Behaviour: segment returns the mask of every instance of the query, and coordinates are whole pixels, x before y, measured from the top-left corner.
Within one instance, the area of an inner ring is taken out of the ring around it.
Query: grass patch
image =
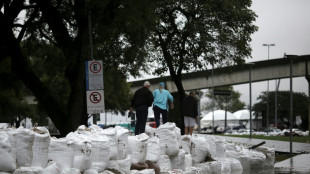
[[[252,135],[252,138],[255,139],[273,140],[282,141],[290,141],[290,137],[288,136],[270,136],[256,135]],[[295,142],[306,143],[310,143],[310,136],[301,136],[299,137],[292,137],[292,141]],[[225,135],[217,134],[221,136],[236,137],[245,138],[249,138],[249,135]]]

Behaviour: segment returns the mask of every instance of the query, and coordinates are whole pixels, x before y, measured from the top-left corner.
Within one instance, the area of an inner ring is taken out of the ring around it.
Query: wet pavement
[[[309,174],[310,172],[310,154],[300,154],[302,155],[298,155],[286,160],[276,163],[274,167],[275,173],[305,173]]]
[[[263,145],[265,146],[276,149],[275,150],[275,151],[280,152],[290,152],[290,142],[284,141],[269,140],[255,139],[243,138],[233,137],[221,136],[217,136],[219,137],[224,139],[229,142],[233,142],[245,144],[250,145],[255,145],[260,143],[264,141],[267,142]],[[310,153],[310,143],[299,143],[293,142],[292,145],[292,153]],[[209,134],[206,136],[215,136],[217,135],[209,135]],[[202,134],[205,135],[207,134]],[[310,166],[310,163],[309,164]]]
[[[263,174],[310,174],[310,143],[297,143],[293,142],[292,145],[292,152],[294,153],[298,153],[300,154],[293,157],[275,164],[274,169],[271,170],[245,171],[241,174],[250,174],[254,173]],[[272,148],[274,148],[275,151],[280,152],[290,152],[290,142],[282,141],[269,140],[255,139],[244,138],[232,137],[227,137],[219,136],[217,137],[225,139],[228,142],[233,142],[237,143],[246,144],[250,146],[259,144],[260,143],[264,141],[267,142],[263,145]],[[215,135],[206,135],[209,136],[217,136]],[[301,154],[301,153],[305,153],[306,154]]]

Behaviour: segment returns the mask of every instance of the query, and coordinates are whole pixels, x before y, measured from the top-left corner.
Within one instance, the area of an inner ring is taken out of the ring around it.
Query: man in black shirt
[[[134,94],[131,104],[130,112],[132,112],[132,110],[134,107],[136,111],[136,115],[137,121],[136,119],[135,135],[138,135],[145,132],[145,128],[148,114],[148,106],[149,108],[152,104],[154,99],[153,96],[152,92],[149,90],[150,84],[150,82],[146,81],[145,81],[143,87],[137,90]]]
[[[198,116],[198,112],[197,101],[195,98],[195,93],[194,91],[190,91],[189,95],[183,99],[183,107],[182,105],[184,119],[185,129],[185,134],[188,135],[188,134],[192,135],[194,126]]]

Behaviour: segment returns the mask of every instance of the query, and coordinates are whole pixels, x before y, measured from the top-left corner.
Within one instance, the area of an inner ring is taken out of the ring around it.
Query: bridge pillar
[[[308,85],[308,131],[310,131],[310,75],[306,75],[305,78],[307,79]],[[310,137],[310,132],[309,135]]]

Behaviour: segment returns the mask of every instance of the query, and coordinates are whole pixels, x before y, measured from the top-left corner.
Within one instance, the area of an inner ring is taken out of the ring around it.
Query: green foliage
[[[295,123],[296,116],[301,116],[302,120],[302,122],[301,129],[305,130],[308,129],[308,99],[306,94],[305,93],[297,92],[293,92],[293,119]],[[275,92],[273,91],[269,91],[269,95],[267,95],[267,91],[261,93],[258,98],[259,102],[255,104],[254,103],[253,109],[256,113],[261,114],[266,112],[267,108],[267,100],[268,102],[267,96],[270,96],[269,97],[269,117],[270,123],[274,123],[275,115]],[[285,120],[289,120],[290,116],[290,91],[278,91],[277,96],[278,109],[277,113],[278,123],[281,123],[289,125],[289,123]]]
[[[157,19],[154,35],[152,38],[153,43],[149,45],[154,53],[151,59],[158,61],[158,67],[156,67],[155,73],[160,75],[169,69],[170,73],[179,75],[184,71],[189,71],[202,69],[206,69],[208,64],[229,65],[243,63],[245,58],[251,56],[251,46],[250,48],[251,35],[258,29],[253,23],[255,20],[256,15],[250,8],[251,0],[212,1],[196,0],[191,1],[185,0],[178,1],[172,0],[158,1],[158,8],[156,9]]]
[[[240,101],[240,97],[241,95],[238,91],[234,91],[233,87],[231,86],[227,86],[223,87],[218,87],[214,88],[215,92],[216,90],[231,91],[231,96],[215,95],[214,96],[214,109],[216,110],[218,109],[225,110],[226,102],[227,99],[227,110],[231,112],[235,112],[237,111],[245,108],[245,103]],[[207,94],[206,92],[206,97],[210,99],[211,102],[207,103],[204,109],[208,110],[212,110],[212,90],[208,90],[210,91]]]

